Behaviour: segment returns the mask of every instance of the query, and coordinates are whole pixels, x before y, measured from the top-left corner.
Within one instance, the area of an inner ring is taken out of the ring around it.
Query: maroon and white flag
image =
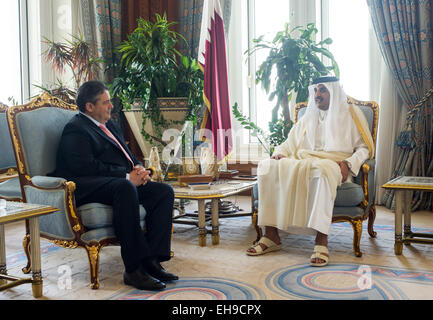
[[[198,57],[198,61],[204,73],[204,89],[203,96],[206,107],[205,113],[201,128],[201,138],[205,137],[210,140],[209,134],[211,136],[213,151],[219,163],[228,157],[233,147],[233,140],[231,128],[231,112],[230,107],[227,65],[226,48],[224,25],[221,8],[219,0],[206,0],[204,1]]]

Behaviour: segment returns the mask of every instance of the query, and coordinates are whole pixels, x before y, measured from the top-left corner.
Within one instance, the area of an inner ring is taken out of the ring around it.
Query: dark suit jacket
[[[74,181],[76,185],[75,197],[77,202],[90,194],[101,186],[116,178],[126,178],[126,174],[132,170],[132,165],[115,142],[111,139],[92,121],[82,114],[76,114],[64,128],[58,149],[56,171],[50,175],[62,177],[68,180]],[[106,126],[122,145],[128,153],[135,164],[141,164],[130,151],[123,138],[118,127],[111,121],[107,121]]]

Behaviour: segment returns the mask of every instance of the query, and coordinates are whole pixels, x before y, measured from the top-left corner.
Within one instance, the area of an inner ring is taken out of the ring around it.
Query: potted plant
[[[83,82],[96,78],[98,73],[101,69],[102,60],[94,53],[89,43],[85,41],[81,33],[77,36],[73,36],[71,40],[66,40],[66,42],[57,42],[44,38],[43,42],[48,48],[42,53],[47,63],[51,64],[52,68],[62,75],[67,67],[72,71],[74,87],[72,88],[58,79],[56,84],[50,88],[38,86],[40,89],[60,98],[64,101],[70,103],[74,103],[75,99],[76,91]]]
[[[291,30],[286,22],[284,30],[277,33],[271,42],[264,40],[264,36],[253,40],[254,46],[245,53],[251,56],[258,50],[269,49],[269,54],[256,73],[256,83],[261,83],[262,88],[268,93],[270,102],[277,98],[276,104],[272,110],[272,119],[269,125],[269,135],[241,113],[237,104],[233,108],[233,113],[235,117],[246,129],[251,130],[253,134],[265,148],[267,152],[271,154],[274,148],[285,140],[292,126],[292,122],[290,118],[289,104],[294,94],[296,94],[296,103],[306,101],[308,97],[308,87],[314,78],[328,74],[332,71],[339,77],[339,68],[331,52],[323,46],[333,43],[330,37],[316,44],[314,37],[318,31],[313,22],[304,27],[298,26]],[[322,55],[330,59],[331,66],[326,66],[321,59]],[[273,80],[273,70],[277,76]],[[300,34],[295,37],[295,33]]]
[[[140,133],[148,143],[144,145],[142,140],[140,146],[145,155],[149,155],[151,146],[164,147],[168,143],[162,140],[163,131],[170,127],[178,128],[187,120],[196,121],[196,116],[202,104],[203,76],[196,61],[190,57],[182,56],[176,49],[176,45],[179,39],[185,40],[182,35],[169,29],[175,22],[168,22],[165,13],[162,17],[158,13],[154,22],[148,21],[138,17],[138,26],[117,49],[120,56],[119,61],[115,67],[117,75],[110,87],[113,96],[117,96],[124,107],[125,115],[139,143],[138,128],[141,126]],[[138,112],[139,116],[131,114],[131,111]]]

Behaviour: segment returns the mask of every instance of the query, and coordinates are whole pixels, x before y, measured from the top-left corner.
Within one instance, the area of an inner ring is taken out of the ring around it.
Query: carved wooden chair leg
[[[349,222],[351,222],[354,232],[353,246],[354,252],[356,257],[360,257],[362,256],[362,252],[360,250],[360,244],[362,233],[362,220],[352,220]]]
[[[22,272],[26,274],[30,273],[31,269],[31,265],[30,238],[30,234],[27,232],[23,239],[23,248],[27,258],[27,264],[23,269],[22,267]]]
[[[374,226],[374,222],[376,217],[376,209],[374,203],[369,210],[368,227],[368,232],[371,237],[375,238],[377,234],[378,233],[373,230]]]
[[[91,289],[98,289],[99,287],[99,255],[101,250],[103,246],[99,244],[96,245],[88,246],[87,247],[87,244],[85,248],[88,255],[89,262],[90,280],[90,285]]]
[[[171,236],[171,241],[173,241],[174,227],[172,223]],[[173,258],[174,256],[174,252],[172,249],[170,252],[170,258]]]

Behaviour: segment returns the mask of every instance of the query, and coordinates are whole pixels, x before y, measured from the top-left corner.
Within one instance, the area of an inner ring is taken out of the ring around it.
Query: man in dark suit
[[[76,186],[75,197],[77,206],[93,202],[106,204],[113,207],[113,224],[116,236],[120,243],[122,258],[125,266],[124,283],[145,290],[160,290],[165,288],[165,282],[179,279],[176,275],[169,273],[159,263],[169,260],[174,196],[173,189],[166,184],[150,181],[150,171],[145,169],[129,150],[117,126],[110,119],[113,106],[106,86],[98,81],[90,81],[85,83],[78,89],[76,103],[80,112],[65,126],[58,149],[56,175],[75,182]],[[146,234],[139,226],[139,203],[146,208]]]

